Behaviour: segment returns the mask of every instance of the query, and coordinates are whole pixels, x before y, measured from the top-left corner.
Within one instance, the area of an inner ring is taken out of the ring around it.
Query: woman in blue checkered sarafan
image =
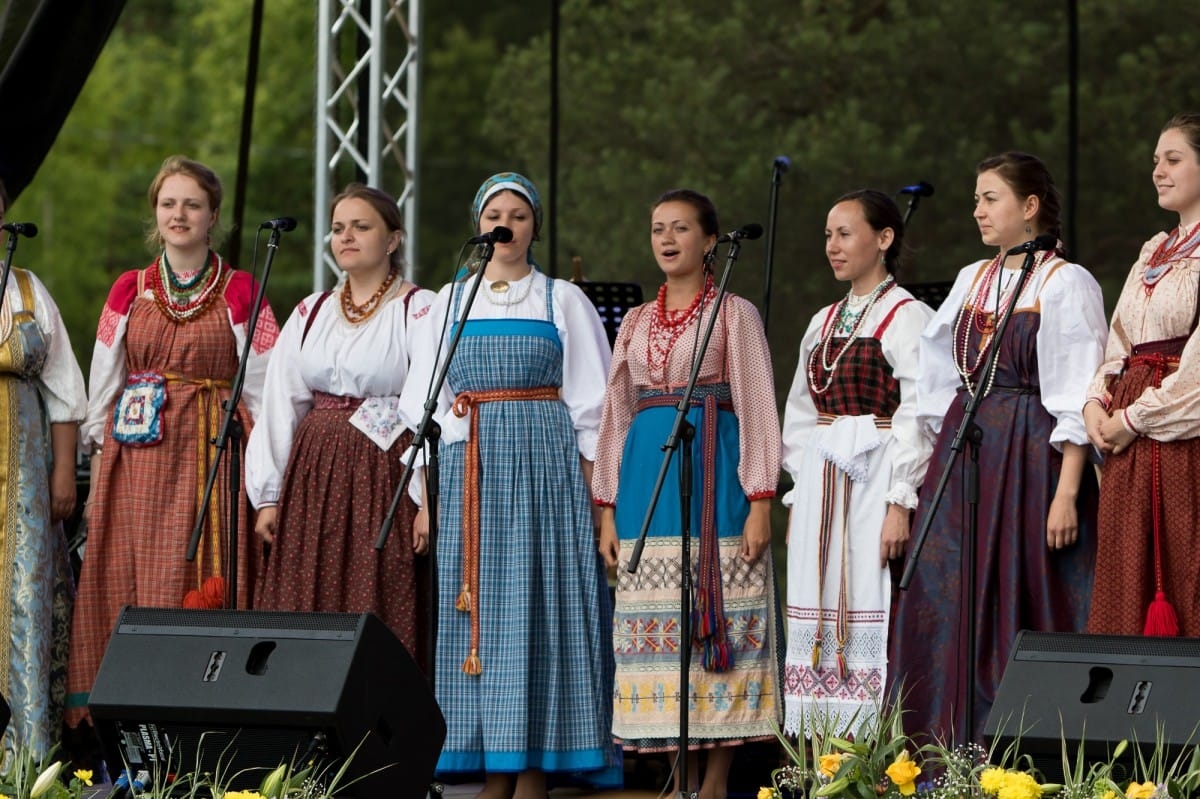
[[[512,230],[512,241],[497,244],[487,268],[443,287],[418,332],[426,340],[414,347],[413,378],[405,383],[401,411],[414,427],[422,415],[426,392],[458,324],[464,328],[438,401],[436,418],[442,428],[440,530],[437,547],[439,600],[435,670],[436,697],[447,720],[448,736],[437,767],[441,776],[486,772],[485,799],[545,799],[547,772],[583,773],[597,785],[619,779],[619,762],[611,742],[611,614],[603,571],[596,548],[589,486],[610,351],[599,315],[580,289],[569,282],[550,279],[536,268],[530,249],[542,222],[537,190],[523,176],[504,172],[485,181],[475,198],[473,216],[479,233],[503,226]],[[418,532],[429,524],[426,507],[415,520]],[[470,289],[478,282],[477,300],[468,308]]]

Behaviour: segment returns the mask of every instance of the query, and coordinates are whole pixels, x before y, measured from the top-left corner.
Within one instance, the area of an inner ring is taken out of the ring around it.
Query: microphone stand
[[[626,568],[628,573],[636,574],[654,512],[663,487],[672,457],[681,440],[679,478],[681,537],[680,634],[680,712],[679,735],[680,748],[679,769],[680,799],[691,799],[688,780],[688,731],[690,687],[692,581],[690,527],[692,483],[692,443],[696,430],[687,418],[699,372],[727,291],[727,285],[741,248],[740,239],[735,237],[731,241],[726,263],[707,324],[693,361],[687,385],[676,409],[676,415],[671,431],[662,447],[664,454],[638,538]]]
[[[764,281],[762,308],[762,320],[765,335],[768,326],[773,268],[775,236],[778,206],[778,196],[783,174],[788,170],[789,162],[785,156],[780,156],[774,160],[772,172],[771,187],[769,197],[768,228],[766,245]]]
[[[438,455],[441,427],[433,418],[450,366],[476,298],[486,268],[494,253],[494,242],[489,238],[482,243],[478,271],[467,295],[461,318],[455,327],[447,348],[446,355],[437,371],[424,405],[423,414],[407,453],[400,480],[376,540],[376,550],[381,552],[385,548],[400,502],[412,479],[417,454],[428,442],[429,454],[426,465],[426,489],[425,502],[428,509],[429,523],[428,554],[430,567],[429,571],[427,643],[428,669],[427,677],[431,692],[436,688],[436,669],[435,665],[439,592],[437,551],[438,529],[438,505],[440,498],[440,463]],[[440,799],[445,791],[439,783],[429,785],[429,799]]]
[[[6,244],[6,254],[3,265],[2,274],[0,274],[0,303],[4,298],[14,255],[17,245],[18,235],[14,232],[10,232]]]
[[[230,441],[227,476],[228,480],[229,506],[228,543],[229,547],[228,568],[229,575],[226,585],[225,608],[236,609],[237,603],[239,524],[239,502],[242,490],[241,479],[242,467],[241,462],[244,427],[236,413],[243,389],[249,357],[272,265],[282,231],[278,228],[272,228],[267,245],[267,252],[262,275],[247,324],[245,339],[236,374],[231,386],[230,395],[223,405],[225,413],[219,433],[211,442],[217,452],[209,468],[199,512],[192,533],[186,557],[189,562],[195,561],[222,457]]]
[[[968,508],[966,534],[966,598],[967,624],[965,645],[969,648],[966,671],[965,733],[959,733],[961,743],[974,738],[976,663],[976,588],[977,576],[976,559],[979,489],[978,455],[983,436],[982,430],[974,421],[998,362],[1003,337],[1017,302],[1031,274],[1037,251],[1031,249],[1026,253],[1008,306],[991,340],[987,359],[974,394],[968,393],[963,416],[957,429],[935,491],[915,537],[899,585],[900,590],[907,590],[914,576],[922,550],[946,489],[955,464],[965,445],[970,445],[969,463],[964,485],[964,498]],[[909,208],[917,203],[915,194]]]

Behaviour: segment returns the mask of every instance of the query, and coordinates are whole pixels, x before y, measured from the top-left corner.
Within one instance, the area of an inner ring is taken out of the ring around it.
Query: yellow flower
[[[1003,783],[998,795],[1000,799],[1040,799],[1042,792],[1042,787],[1030,774],[1023,772],[1007,772],[1004,777]]]
[[[984,770],[980,776],[980,787],[986,793],[994,795],[998,794],[1004,782],[1005,776],[1005,771],[1000,768],[993,767]]]
[[[901,750],[896,759],[884,772],[892,781],[903,796],[911,796],[915,791],[915,778],[921,774],[921,769],[910,759],[906,750]]]
[[[835,777],[842,762],[850,756],[846,753],[829,753],[819,757],[819,771],[828,778]]]
[[[85,785],[89,787],[93,785],[92,778],[93,780],[93,770],[79,769],[74,772],[74,777],[82,781]]]
[[[1117,799],[1117,794],[1113,790],[1109,789],[1105,793],[1100,799]]]
[[[230,791],[223,794],[223,799],[264,799],[264,797],[256,791]]]
[[[1126,789],[1125,795],[1127,799],[1148,799],[1155,793],[1156,787],[1155,783],[1151,781],[1141,783],[1131,782]]]
[[[776,790],[772,787],[760,787],[757,795],[757,799],[776,799]]]

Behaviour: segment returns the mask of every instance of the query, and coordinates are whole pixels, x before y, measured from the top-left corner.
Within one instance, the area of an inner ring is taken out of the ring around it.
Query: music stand
[[[908,290],[917,299],[935,310],[944,302],[953,286],[953,281],[937,281],[933,282],[927,282],[907,284],[902,287]]]

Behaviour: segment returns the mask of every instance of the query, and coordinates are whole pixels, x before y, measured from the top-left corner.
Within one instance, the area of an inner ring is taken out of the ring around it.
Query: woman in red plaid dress
[[[1093,595],[1087,630],[1095,633],[1200,636],[1200,536],[1195,535],[1200,509],[1197,481],[1200,467],[1200,309],[1200,113],[1185,113],[1172,118],[1161,132],[1154,155],[1152,176],[1161,208],[1178,214],[1180,224],[1173,231],[1159,233],[1144,244],[1115,308],[1105,356],[1090,387],[1084,413],[1090,440],[1106,455],[1100,499],[1096,574],[1104,576]]]
[[[791,733],[810,733],[831,728],[844,735],[875,716],[885,686],[891,583],[888,560],[901,555],[932,445],[921,435],[916,422],[916,379],[920,334],[933,312],[894,281],[903,239],[903,218],[891,197],[872,189],[843,195],[830,210],[825,230],[826,254],[836,279],[851,284],[847,297],[814,315],[802,340],[798,368],[788,397],[783,426],[783,465],[796,484],[783,500],[790,508],[788,545],[788,651],[785,674],[786,729]]]
[[[73,622],[67,696],[68,722],[73,726],[87,716],[86,706],[94,678],[120,610],[124,605],[159,607],[223,607],[229,556],[227,534],[229,488],[225,469],[219,469],[198,554],[191,563],[185,558],[215,448],[209,442],[217,433],[247,333],[247,324],[257,285],[247,273],[232,269],[211,247],[222,195],[221,183],[208,167],[179,155],[165,160],[148,192],[157,223],[148,243],[161,253],[149,267],[124,273],[115,281],[101,314],[90,373],[88,410],[80,434],[91,455],[92,477],[86,517],[89,532]],[[260,403],[267,360],[279,330],[270,309],[264,302],[253,339],[238,416],[248,435]],[[244,492],[239,499],[238,607],[248,607],[258,548]]]

